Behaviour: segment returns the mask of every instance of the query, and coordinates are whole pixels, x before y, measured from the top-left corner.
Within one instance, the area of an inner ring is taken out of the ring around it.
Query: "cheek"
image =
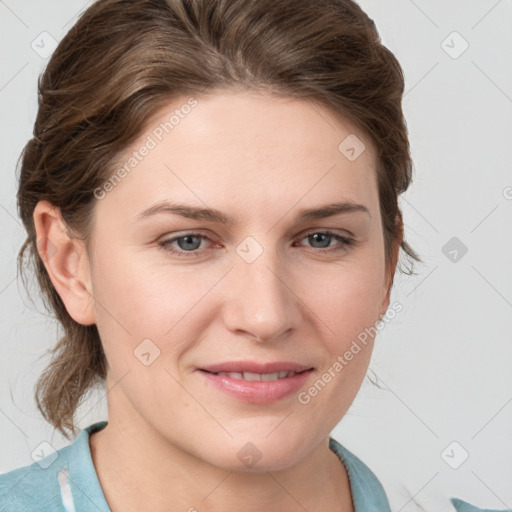
[[[298,295],[306,298],[305,302],[318,318],[323,332],[327,333],[331,348],[340,351],[363,331],[377,322],[381,305],[384,295],[383,269],[378,261],[372,264],[348,265],[330,269],[322,275],[310,276],[306,283],[301,284],[302,292]]]
[[[212,272],[205,273],[194,272],[184,266],[172,268],[166,262],[159,259],[157,263],[149,261],[147,257],[140,254],[131,254],[127,251],[111,252],[96,255],[92,276],[95,305],[96,322],[107,356],[111,353],[124,365],[133,364],[133,352],[145,340],[149,339],[161,350],[162,354],[179,353],[182,347],[199,332],[209,318],[202,301],[218,280],[218,276]],[[196,314],[202,312],[200,317]]]
[[[298,396],[298,402],[311,417],[328,414],[330,422],[334,425],[348,409],[359,390],[368,368],[373,348],[374,336],[378,318],[379,305],[382,299],[382,280],[378,270],[371,270],[362,266],[348,268],[344,271],[340,269],[335,275],[327,276],[323,285],[317,284],[310,288],[308,297],[312,305],[311,310],[320,318],[315,326],[320,332],[318,336],[326,350],[326,356],[315,381]]]

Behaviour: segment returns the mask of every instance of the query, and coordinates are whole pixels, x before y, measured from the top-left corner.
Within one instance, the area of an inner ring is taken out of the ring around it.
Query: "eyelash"
[[[191,236],[203,239],[209,239],[206,235],[196,232],[190,232],[183,235],[159,242],[159,247],[170,253],[179,257],[190,258],[199,256],[202,250],[198,249],[193,251],[187,251],[172,249],[170,249],[172,243],[184,238]],[[337,252],[351,247],[356,243],[354,239],[343,236],[328,230],[323,231],[316,231],[310,232],[295,240],[296,241],[302,240],[316,234],[322,234],[332,237],[342,243],[340,247],[324,249],[322,248],[311,248],[314,250],[316,249],[321,252],[326,253]]]

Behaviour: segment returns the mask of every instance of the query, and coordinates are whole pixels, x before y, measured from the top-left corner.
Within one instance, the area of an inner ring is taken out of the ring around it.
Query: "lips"
[[[264,404],[278,401],[299,391],[309,379],[314,369],[309,366],[291,362],[272,362],[262,363],[247,361],[233,361],[197,368],[200,375],[215,388],[241,401],[259,404]]]
[[[212,373],[218,373],[222,372],[227,373],[231,372],[238,373],[266,374],[270,374],[282,372],[290,372],[299,373],[311,369],[313,367],[293,362],[284,361],[260,363],[253,361],[230,361],[201,367],[200,370],[206,371]]]
[[[224,376],[229,377],[235,379],[249,381],[272,381],[280,379],[289,378],[294,376],[299,373],[292,371],[279,371],[281,372],[265,373],[243,372],[218,372],[212,373],[213,375]]]

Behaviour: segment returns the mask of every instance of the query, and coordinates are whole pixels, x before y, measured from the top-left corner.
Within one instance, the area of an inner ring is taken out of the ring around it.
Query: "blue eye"
[[[162,241],[159,244],[163,249],[179,256],[197,256],[198,252],[197,250],[201,244],[201,240],[204,239],[210,240],[206,236],[198,233],[187,233],[181,236]],[[174,245],[176,242],[179,246],[177,251]]]
[[[355,244],[355,240],[350,238],[339,235],[330,231],[316,231],[308,234],[301,239],[307,239],[312,244],[314,249],[320,249],[324,252],[339,251],[347,248]],[[339,241],[339,246],[330,247],[330,243],[333,239]]]
[[[193,234],[189,234],[182,237],[176,238],[175,240],[178,244],[179,248],[187,252],[197,250],[201,244],[202,237]]]
[[[159,246],[164,250],[180,257],[198,257],[205,249],[200,249],[202,240],[207,240],[213,243],[208,236],[195,232],[190,232],[183,235],[159,242]],[[313,249],[317,249],[320,253],[326,253],[345,250],[355,244],[355,240],[329,231],[315,231],[296,239],[296,242],[307,239]],[[339,243],[333,247],[330,245],[333,240]]]

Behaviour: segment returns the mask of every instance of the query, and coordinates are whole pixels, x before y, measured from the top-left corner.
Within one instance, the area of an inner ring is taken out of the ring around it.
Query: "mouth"
[[[275,402],[296,393],[306,384],[315,369],[308,366],[289,362],[261,363],[247,362],[229,362],[197,369],[203,375],[207,383],[211,384],[213,387],[232,397],[245,402],[262,404]]]
[[[253,381],[274,381],[289,378],[299,374],[304,372],[286,371],[282,371],[271,373],[238,372],[212,372],[205,370],[200,370],[214,375],[227,377],[238,380]]]
[[[223,373],[245,374],[249,376],[246,380],[251,380],[252,375],[273,375],[277,374],[277,378],[285,378],[285,372],[292,373],[300,373],[314,368],[312,366],[294,362],[286,361],[264,362],[252,361],[246,360],[244,361],[229,361],[201,367],[198,369],[205,371],[218,374]],[[252,380],[260,380],[254,378]]]

